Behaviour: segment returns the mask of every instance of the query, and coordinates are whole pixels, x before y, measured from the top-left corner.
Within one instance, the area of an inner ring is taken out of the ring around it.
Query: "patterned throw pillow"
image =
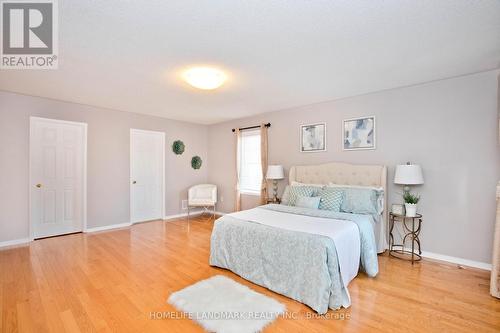
[[[344,192],[343,190],[338,188],[326,187],[320,193],[321,200],[320,202],[319,209],[328,210],[332,211],[339,212],[343,200]]]
[[[320,191],[326,186],[322,184],[309,184],[292,181],[291,186],[305,186],[313,188],[314,191],[313,196],[317,196]]]
[[[288,199],[288,205],[293,206],[295,206],[298,198],[299,196],[310,197],[312,196],[315,190],[313,187],[307,186],[290,186],[289,194]]]

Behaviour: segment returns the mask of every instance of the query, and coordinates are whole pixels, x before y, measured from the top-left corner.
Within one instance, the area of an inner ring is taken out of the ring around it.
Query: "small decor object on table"
[[[322,152],[326,151],[326,123],[318,123],[314,124],[302,125],[300,127],[300,152]]]
[[[191,162],[191,164],[192,168],[196,170],[201,168],[202,164],[202,159],[198,156],[193,156]]]
[[[417,213],[415,217],[410,217],[403,215],[398,215],[391,212],[389,215],[389,254],[394,257],[405,260],[411,260],[413,266],[415,261],[420,261],[422,253],[420,244],[419,235],[422,223],[422,215]],[[403,228],[404,234],[401,244],[394,244],[393,230],[396,222],[400,222]],[[411,240],[411,250],[406,248],[405,244],[408,238]],[[418,251],[417,253],[416,246],[418,244]]]
[[[267,170],[266,179],[274,181],[273,182],[273,201],[276,202],[278,201],[277,195],[278,185],[278,180],[284,179],[284,170],[282,165],[269,165]]]
[[[343,121],[343,150],[349,151],[350,150],[365,150],[376,149],[375,116],[366,117],[347,119]]]
[[[180,140],[175,140],[172,145],[172,149],[175,154],[180,155],[185,151],[185,144]]]
[[[403,197],[405,204],[406,217],[415,217],[417,214],[417,204],[421,198],[417,195],[415,195],[409,192],[404,192]]]
[[[404,205],[398,204],[393,204],[391,210],[392,213],[398,215],[405,215],[405,210]]]

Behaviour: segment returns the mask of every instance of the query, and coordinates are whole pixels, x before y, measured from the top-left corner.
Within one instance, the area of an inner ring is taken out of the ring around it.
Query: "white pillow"
[[[287,185],[284,190],[282,196],[281,200],[281,204],[286,205],[290,204],[289,203],[289,197],[290,187],[291,186]]]

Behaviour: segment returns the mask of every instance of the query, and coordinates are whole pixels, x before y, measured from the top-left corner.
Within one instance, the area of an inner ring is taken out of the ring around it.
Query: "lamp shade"
[[[281,165],[269,165],[267,170],[266,179],[283,179],[284,177],[284,173],[283,166]]]
[[[394,184],[410,185],[416,185],[423,184],[424,182],[421,166],[417,165],[407,164],[405,165],[397,165],[395,173]]]

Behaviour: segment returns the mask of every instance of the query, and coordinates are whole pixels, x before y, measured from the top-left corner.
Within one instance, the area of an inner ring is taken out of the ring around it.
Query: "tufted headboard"
[[[290,168],[289,177],[290,184],[293,181],[304,183],[319,184],[325,184],[332,183],[345,185],[373,186],[386,188],[387,170],[385,166],[379,165],[359,165],[353,164],[332,162],[324,164],[301,166],[294,166]]]
[[[382,187],[384,190],[384,211],[382,214],[382,220],[385,225],[387,218],[387,170],[386,166],[380,165],[363,165],[333,162],[324,164],[300,166],[291,166],[289,173],[289,180],[290,184],[294,181],[302,183],[315,184],[325,184],[332,183],[342,185],[350,185],[365,186]],[[381,231],[385,236],[385,227]]]

